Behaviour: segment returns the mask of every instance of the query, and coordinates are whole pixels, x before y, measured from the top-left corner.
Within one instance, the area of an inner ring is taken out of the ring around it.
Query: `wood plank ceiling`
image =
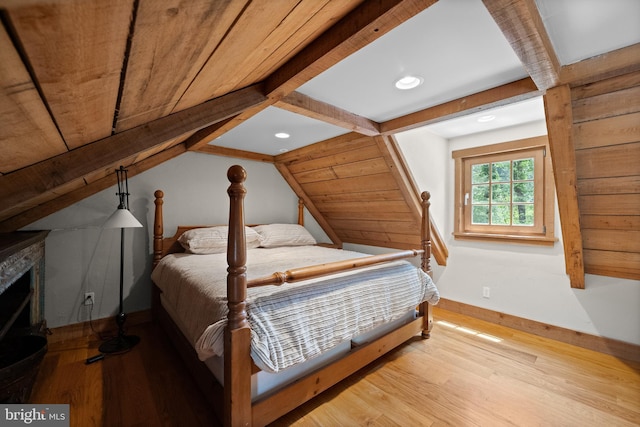
[[[377,147],[385,147],[384,159],[393,155],[389,137],[394,133],[545,93],[546,103],[554,167],[564,173],[555,177],[571,286],[584,287],[585,259],[592,257],[582,248],[592,247],[606,231],[586,233],[584,241],[580,227],[571,227],[582,206],[596,203],[588,192],[576,199],[575,180],[582,179],[581,187],[590,187],[584,166],[589,143],[576,136],[576,153],[560,150],[573,140],[574,122],[568,123],[556,88],[563,88],[569,95],[569,113],[583,108],[583,98],[575,89],[598,81],[640,71],[640,45],[635,45],[569,65],[560,65],[533,0],[482,0],[486,7],[521,60],[530,78],[380,123],[316,101],[295,92],[298,87],[433,4],[437,0],[318,0],[230,1],[192,0],[186,7],[173,0],[0,0],[0,80],[1,145],[0,168],[0,231],[13,231],[115,184],[114,169],[123,164],[132,176],[189,150],[237,156],[284,164],[275,157],[211,147],[206,143],[272,105],[335,124],[374,139]],[[371,233],[349,227],[345,222],[330,224],[346,240],[375,242]],[[624,184],[633,195],[628,215],[637,232],[637,170],[630,166],[625,172],[635,184]],[[629,77],[624,91],[610,89],[610,97],[622,94],[626,100],[638,99],[638,81]],[[291,187],[299,186],[313,204],[322,206],[298,175]],[[625,113],[637,137],[637,108],[633,107]],[[626,147],[612,157],[637,154],[637,149]],[[587,271],[611,273],[616,268],[587,267]],[[626,277],[640,277],[638,269],[626,272]],[[414,189],[400,189],[406,196]],[[637,255],[637,246],[627,249]],[[584,219],[593,228],[594,221]]]
[[[402,249],[413,249],[421,247],[420,231],[422,226],[421,203],[419,191],[393,138],[382,136],[371,137],[354,133],[351,133],[305,147],[276,157],[276,166],[298,196],[304,200],[306,207],[328,233],[333,242],[340,245],[344,242]],[[435,224],[431,223],[431,253],[439,265],[446,265],[448,250]]]
[[[0,34],[2,90],[0,101],[3,120],[0,135],[4,154],[0,163],[0,230],[15,230],[78,200],[69,192],[81,192],[83,197],[113,184],[113,170],[121,163],[135,173],[157,164],[152,158],[173,148],[172,155],[203,146],[211,135],[228,129],[293,92],[300,85],[431,5],[433,0],[336,1],[296,0],[260,1],[193,1],[182,7],[172,0],[121,0],[106,2],[99,0],[72,0],[59,2],[3,0],[0,4],[3,25]]]

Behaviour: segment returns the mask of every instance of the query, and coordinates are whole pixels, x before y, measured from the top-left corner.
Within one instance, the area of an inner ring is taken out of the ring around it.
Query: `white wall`
[[[431,195],[430,215],[442,233],[449,220],[446,198],[448,191],[448,181],[449,177],[442,168],[443,160],[449,156],[447,140],[431,133],[423,128],[399,134],[396,138],[411,172],[421,191],[429,191]]]
[[[553,247],[458,240],[453,239],[454,193],[454,164],[450,153],[455,150],[547,134],[544,121],[531,124],[447,140],[431,134],[425,129],[414,130],[397,135],[398,142],[409,163],[420,190],[431,190],[434,217],[449,249],[448,266],[434,268],[436,282],[443,298],[590,334],[603,336],[640,345],[640,281],[587,275],[585,290],[572,289],[566,274],[559,217],[556,205],[555,233],[559,240]],[[482,297],[482,287],[490,287],[490,299]],[[424,168],[434,168],[430,172]]]
[[[435,279],[444,298],[588,333],[640,344],[640,281],[635,281],[587,275],[585,290],[571,289],[565,272],[561,242],[551,248],[453,240],[451,236],[453,223],[453,164],[450,151],[471,146],[539,135],[546,132],[542,123],[448,142],[421,129],[398,135],[398,141],[421,189],[432,192],[433,215],[450,251],[447,268],[438,267],[433,261]],[[186,152],[179,157],[129,179],[131,211],[146,228],[125,231],[125,312],[131,312],[149,308],[153,213],[153,191],[161,188],[165,193],[165,235],[172,235],[178,224],[214,224],[227,222],[228,208],[226,169],[233,164],[242,164],[247,170],[246,222],[296,222],[297,198],[272,164]],[[102,230],[100,226],[117,206],[115,182],[112,187],[32,224],[24,229],[54,229],[46,239],[45,314],[50,328],[89,320],[89,309],[81,305],[84,292],[96,292],[96,305],[92,314],[93,319],[111,316],[118,310],[119,256],[119,230]],[[318,241],[329,241],[316,222],[307,213],[305,223]],[[481,290],[485,285],[491,288],[491,298],[483,299]],[[556,210],[556,236],[562,238]],[[366,252],[367,248],[344,246]]]
[[[153,231],[154,191],[159,188],[165,193],[164,214],[165,236],[173,235],[178,224],[226,224],[228,220],[227,169],[234,164],[241,164],[247,171],[245,210],[245,221],[251,223],[297,222],[297,198],[286,182],[272,164],[194,153],[185,154],[129,179],[130,210],[145,227],[125,230],[124,308],[127,313],[150,308],[150,278]],[[45,317],[50,328],[89,320],[89,314],[94,319],[112,316],[118,311],[120,247],[120,230],[101,230],[101,225],[118,206],[114,175],[114,186],[34,223],[23,229],[52,229],[45,242]],[[321,229],[307,212],[305,216],[305,225],[319,241],[329,241]],[[96,304],[92,313],[81,303],[85,292],[95,292]]]

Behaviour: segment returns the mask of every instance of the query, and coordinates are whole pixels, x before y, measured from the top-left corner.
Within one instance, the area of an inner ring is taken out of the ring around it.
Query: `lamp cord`
[[[92,319],[92,314],[94,307],[94,302],[92,298],[90,305],[89,316],[89,322],[90,328],[93,334],[98,337],[98,339],[102,341],[110,339],[115,337],[114,335],[104,336],[101,332],[96,330],[94,327]]]

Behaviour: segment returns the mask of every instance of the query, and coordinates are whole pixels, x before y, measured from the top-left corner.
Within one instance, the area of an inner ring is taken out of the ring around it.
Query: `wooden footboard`
[[[245,302],[247,289],[244,208],[243,203],[246,192],[243,184],[247,175],[242,167],[236,165],[230,168],[227,175],[231,184],[228,190],[230,200],[229,233],[227,258],[228,262],[227,292],[229,312],[225,338],[225,425],[264,425],[276,419],[354,372],[421,331],[424,336],[428,336],[431,325],[429,304],[422,304],[420,311],[422,317],[367,345],[350,352],[347,356],[314,374],[309,375],[271,397],[251,407],[251,380],[250,331],[246,317]],[[367,262],[359,260],[346,263],[332,263],[284,273],[277,273],[263,280],[258,279],[256,285],[276,284],[297,278],[309,278],[360,266]],[[423,249],[416,251],[411,255],[422,254],[422,268],[430,274],[429,215],[429,193],[422,193],[424,220],[421,228]],[[384,262],[396,258],[392,255],[369,258],[370,263]]]
[[[246,271],[247,250],[245,237],[244,204],[246,171],[238,165],[229,168],[227,175],[230,185],[227,191],[230,199],[227,259],[228,264],[227,284],[228,316],[224,339],[224,383],[221,391],[215,384],[212,374],[198,380],[199,386],[208,393],[207,398],[219,403],[219,395],[223,394],[222,405],[216,405],[216,413],[222,408],[225,426],[251,426],[266,425],[340,381],[399,345],[420,333],[426,339],[429,335],[432,324],[431,305],[425,302],[421,304],[418,311],[418,318],[367,344],[356,346],[340,360],[298,379],[290,385],[252,404],[251,387],[251,376],[254,371],[250,353],[251,333],[247,319],[246,306],[247,288],[252,286],[277,285],[369,265],[420,255],[422,269],[431,276],[430,260],[431,252],[429,229],[429,193],[422,193],[423,221],[421,225],[421,249],[374,256],[275,273],[269,276],[248,282]],[[189,345],[167,313],[160,306],[157,291],[154,295],[154,313],[180,348],[180,355],[189,362],[191,372],[198,377],[203,377],[208,370],[203,363],[198,361],[195,351]],[[178,232],[174,237],[164,239],[162,215],[163,194],[159,189],[156,194],[156,220],[154,226],[154,266],[166,254],[181,250],[177,245]],[[302,223],[302,206],[299,204],[299,223]],[[188,229],[193,227],[184,227],[177,230],[180,234]]]

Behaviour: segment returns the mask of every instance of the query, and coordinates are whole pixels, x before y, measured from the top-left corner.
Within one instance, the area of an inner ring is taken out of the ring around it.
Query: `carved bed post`
[[[427,190],[421,193],[422,204],[422,213],[421,236],[421,243],[423,251],[421,266],[423,270],[432,277],[432,272],[430,264],[431,252],[430,225],[430,214],[429,210],[430,206],[430,194]]]
[[[298,224],[304,226],[304,202],[302,198],[299,198],[298,201]]]
[[[429,211],[430,205],[430,194],[427,190],[421,193],[422,216],[421,233],[421,243],[423,251],[421,263],[421,268],[431,277],[433,277],[433,273],[430,265],[431,251],[430,226],[430,215]],[[429,338],[433,323],[433,319],[432,306],[427,302],[423,302],[420,306],[420,313],[423,317],[424,321],[422,335],[423,338]]]
[[[153,269],[156,266],[162,257],[163,237],[163,198],[164,194],[161,190],[157,190],[154,192],[155,200],[155,213],[154,226],[153,249]]]
[[[228,189],[230,201],[227,260],[228,264],[227,275],[228,323],[225,331],[224,354],[224,422],[225,426],[251,425],[251,384],[250,329],[246,318],[245,303],[247,290],[246,263],[247,258],[244,217],[244,201],[246,190],[243,184],[246,178],[246,171],[240,166],[234,165],[227,171],[227,176],[231,184]]]

